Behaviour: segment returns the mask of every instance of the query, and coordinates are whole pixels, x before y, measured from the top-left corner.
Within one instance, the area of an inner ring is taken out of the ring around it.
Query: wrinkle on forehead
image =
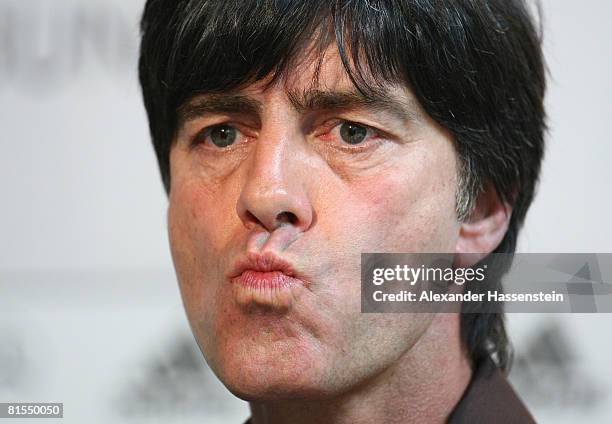
[[[364,75],[361,69],[359,78],[367,83],[367,87],[355,85],[355,81],[350,76],[342,62],[338,47],[332,43],[322,51],[313,46],[304,50],[304,54],[296,56],[291,62],[287,70],[274,84],[282,85],[283,90],[296,110],[300,111],[316,109],[336,109],[351,104],[359,107],[380,109],[393,112],[411,121],[423,121],[424,111],[409,85],[391,81],[378,81],[370,74]]]
[[[247,113],[257,117],[267,101],[262,99],[267,94],[280,88],[293,108],[300,113],[318,110],[363,109],[388,112],[403,120],[421,124],[429,120],[417,99],[407,85],[390,82],[376,82],[371,75],[359,77],[371,81],[370,89],[366,92],[355,85],[343,63],[337,45],[331,41],[323,49],[320,39],[315,37],[309,44],[294,54],[282,72],[271,74],[255,82],[246,83],[232,90],[224,92],[198,93],[178,109],[178,122],[182,124],[207,112],[215,111]]]

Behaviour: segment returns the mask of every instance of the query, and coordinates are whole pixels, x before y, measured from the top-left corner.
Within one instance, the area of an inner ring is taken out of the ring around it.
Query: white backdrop
[[[172,271],[165,226],[166,200],[158,173],[136,75],[139,16],[143,1],[95,0],[0,0],[0,127],[2,134],[0,161],[0,338],[0,401],[64,401],[66,422],[110,422],[147,420],[147,410],[171,422],[181,410],[183,422],[209,417],[207,422],[239,422],[249,414],[245,404],[229,396],[203,366],[189,333]],[[547,103],[551,126],[539,193],[527,219],[519,250],[525,252],[612,252],[612,202],[610,195],[612,140],[608,126],[612,112],[612,5],[605,1],[543,0],[546,55],[551,74]],[[512,379],[540,422],[573,422],[576,416],[593,423],[612,418],[612,365],[608,364],[612,349],[608,336],[612,315],[577,316],[509,315],[508,319],[518,355]]]

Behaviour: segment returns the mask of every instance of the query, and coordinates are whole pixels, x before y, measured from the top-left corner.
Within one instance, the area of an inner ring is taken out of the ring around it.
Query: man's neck
[[[296,400],[265,402],[251,402],[252,424],[311,423],[321,423],[346,424],[380,422],[391,423],[444,423],[459,401],[470,381],[472,372],[469,361],[460,341],[460,316],[456,314],[440,314],[435,317],[430,326],[421,339],[394,364],[375,377],[350,391],[325,400]]]

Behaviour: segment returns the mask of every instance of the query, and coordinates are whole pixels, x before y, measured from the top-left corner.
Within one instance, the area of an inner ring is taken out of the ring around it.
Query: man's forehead
[[[348,88],[326,89],[312,87],[283,91],[283,95],[294,110],[302,114],[319,111],[366,110],[389,113],[402,120],[418,122],[422,121],[423,115],[421,107],[412,96],[397,88],[383,89],[368,93],[363,93],[357,90],[353,85]],[[208,113],[239,113],[247,115],[258,116],[262,115],[272,102],[278,102],[277,94],[270,96],[266,95],[269,89],[263,90],[255,90],[250,87],[229,92],[202,94],[197,95],[179,109],[178,114],[179,122],[184,123],[202,116]]]
[[[262,79],[225,92],[198,93],[179,109],[178,117],[180,122],[188,121],[208,112],[242,113],[259,116],[271,102],[278,102],[279,92],[297,112],[304,113],[321,110],[373,109],[392,113],[402,119],[414,121],[422,118],[423,111],[409,87],[398,83],[387,81],[383,82],[371,80],[366,90],[358,89],[348,74],[335,47],[330,47],[319,55],[315,54],[311,48],[302,55],[297,55],[281,75],[270,75]]]
[[[308,48],[303,49],[303,54],[297,54],[293,56],[288,65],[285,72],[280,76],[280,82],[285,88],[285,90],[289,92],[307,88],[316,90],[341,91],[348,91],[355,88],[342,62],[337,46],[334,44],[321,51],[312,46]]]
[[[412,102],[417,100],[408,86],[394,81],[380,81],[375,78],[364,68],[359,69],[359,78],[363,83],[360,90],[355,84],[342,61],[337,45],[335,43],[328,46],[325,50],[321,51],[312,46],[303,50],[303,54],[296,54],[290,61],[285,72],[280,75],[274,83],[280,85],[296,107],[306,109],[308,104],[313,104],[312,100],[325,97],[325,94],[341,93],[346,97],[351,96],[355,100],[364,101],[368,98],[375,100],[379,98],[387,98],[404,102]],[[260,87],[254,86],[255,91]]]

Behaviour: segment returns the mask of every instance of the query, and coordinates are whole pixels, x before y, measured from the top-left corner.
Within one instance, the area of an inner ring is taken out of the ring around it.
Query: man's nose
[[[237,205],[237,213],[246,227],[251,228],[258,225],[271,232],[282,226],[289,225],[297,232],[304,232],[311,226],[313,218],[313,208],[306,189],[306,182],[309,173],[306,164],[305,152],[299,146],[297,140],[285,131],[273,129],[261,132],[255,146],[246,177],[246,181],[240,194]]]

